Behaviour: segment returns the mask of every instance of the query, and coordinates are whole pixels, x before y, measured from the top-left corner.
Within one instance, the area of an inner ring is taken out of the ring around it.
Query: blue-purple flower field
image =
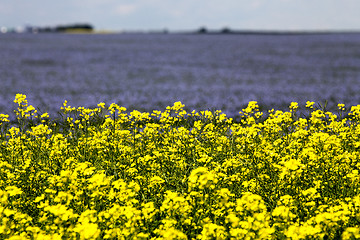
[[[185,34],[116,34],[112,35],[6,34],[0,35],[0,82],[0,112],[9,112],[15,107],[12,102],[14,96],[19,92],[25,94],[31,102],[45,112],[54,113],[66,98],[73,106],[95,107],[98,102],[116,103],[127,108],[148,111],[156,109],[160,110],[177,101],[183,102],[189,110],[220,109],[233,118],[250,101],[257,101],[262,109],[280,109],[285,110],[290,102],[297,101],[302,107],[307,100],[323,103],[328,100],[328,106],[336,106],[338,102],[356,106],[360,101],[360,34],[342,34],[279,35],[207,35]]]

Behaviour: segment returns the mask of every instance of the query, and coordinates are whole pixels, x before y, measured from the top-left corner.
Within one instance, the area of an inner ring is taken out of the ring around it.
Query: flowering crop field
[[[176,102],[162,111],[145,112],[133,111],[129,112],[123,107],[101,103],[96,108],[70,107],[65,100],[58,118],[52,118],[46,113],[40,114],[27,100],[25,95],[17,94],[14,101],[19,107],[15,110],[17,122],[9,122],[9,116],[1,113],[0,176],[0,239],[360,239],[360,172],[360,106],[353,106],[347,110],[343,104],[338,105],[338,113],[328,112],[324,109],[316,108],[313,102],[306,102],[308,113],[303,115],[297,112],[298,104],[292,101],[287,111],[269,111],[265,117],[259,110],[256,102],[249,102],[248,106],[239,113],[240,120],[235,122],[220,111],[185,112],[182,102]]]
[[[241,109],[246,108],[249,101],[257,101],[261,111],[272,109],[287,111],[289,103],[297,101],[302,112],[307,100],[322,103],[328,100],[328,110],[336,111],[338,102],[351,106],[360,104],[360,33],[306,34],[282,34],[278,35],[244,34],[187,34],[183,33],[165,34],[50,34],[0,34],[0,41],[0,69],[0,113],[9,113],[13,111],[13,97],[19,92],[27,95],[27,99],[38,109],[52,116],[56,115],[65,98],[74,107],[96,108],[99,102],[112,103],[124,106],[130,111],[135,110],[146,112],[165,108],[172,103],[179,101],[186,105],[186,110],[221,109],[227,116],[235,119]]]

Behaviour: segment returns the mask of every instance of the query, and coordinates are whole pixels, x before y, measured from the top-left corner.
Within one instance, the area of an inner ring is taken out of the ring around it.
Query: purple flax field
[[[16,93],[26,94],[30,104],[51,115],[56,114],[65,99],[72,106],[94,107],[101,101],[109,104],[114,102],[131,110],[136,109],[143,111],[161,110],[177,101],[184,103],[188,110],[220,109],[232,118],[250,101],[257,101],[262,109],[286,109],[293,100],[304,106],[306,101],[327,102],[330,107],[343,102],[347,106],[360,104],[360,34],[351,34],[255,35],[164,34],[98,34],[88,35],[48,34],[0,34],[0,113],[11,114],[15,106],[13,100]]]

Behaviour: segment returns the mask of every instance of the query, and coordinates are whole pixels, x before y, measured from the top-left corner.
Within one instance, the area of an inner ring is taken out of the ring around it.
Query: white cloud
[[[134,12],[135,12],[138,7],[137,5],[133,4],[120,4],[122,5],[117,5],[114,9],[114,13],[121,15],[128,15]]]

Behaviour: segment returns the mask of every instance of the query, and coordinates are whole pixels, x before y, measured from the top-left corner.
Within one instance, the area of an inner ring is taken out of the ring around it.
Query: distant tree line
[[[217,30],[210,30],[205,27],[200,27],[199,29],[192,33],[201,34],[231,34],[252,35],[299,35],[320,34],[333,34],[340,33],[337,31],[294,31],[288,30],[290,31],[282,30],[284,31],[278,30],[234,30],[227,27]],[[345,33],[347,32],[342,32]]]
[[[226,27],[218,31],[209,31],[206,27],[202,27],[196,31],[197,33],[202,34],[227,34],[236,33],[236,32]]]
[[[35,33],[37,32],[41,33],[52,32],[56,32],[60,33],[65,32],[79,31],[86,32],[90,32],[94,30],[94,27],[90,24],[71,24],[69,25],[60,25],[53,27],[36,27],[30,26],[26,28],[27,32],[31,32]]]
[[[56,27],[56,31],[59,32],[64,32],[74,30],[83,30],[92,31],[94,27],[89,24],[75,24],[73,25],[61,25]]]

